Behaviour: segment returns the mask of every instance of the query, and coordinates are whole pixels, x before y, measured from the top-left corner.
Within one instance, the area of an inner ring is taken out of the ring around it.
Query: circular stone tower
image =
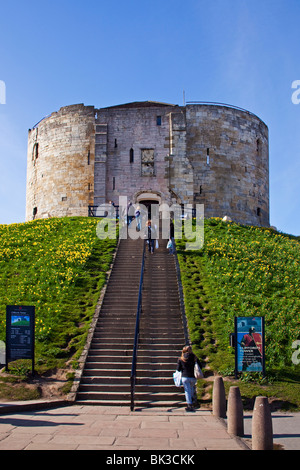
[[[95,112],[93,106],[86,106],[81,104],[64,107],[45,118],[32,129],[28,133],[27,174],[26,219],[69,216],[88,216],[88,205],[93,203],[94,161],[94,132]]]
[[[96,108],[80,104],[63,107],[38,123],[28,134],[26,221],[38,218],[88,215],[90,206],[96,207],[110,200],[117,204],[120,196],[125,196],[134,203],[149,199],[168,203],[172,201],[181,204],[203,204],[205,218],[227,216],[236,222],[258,226],[269,226],[269,154],[268,129],[264,122],[252,113],[233,106],[215,103],[189,103],[185,106],[154,102],[135,102],[106,108]]]

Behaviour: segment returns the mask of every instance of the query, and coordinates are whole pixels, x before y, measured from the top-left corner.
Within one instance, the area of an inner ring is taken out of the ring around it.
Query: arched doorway
[[[148,212],[148,219],[153,218],[154,214],[157,218],[158,212],[159,204],[161,204],[161,197],[159,193],[151,192],[141,192],[136,195],[136,203],[141,204],[143,204],[146,208]],[[151,209],[151,205],[152,207],[152,212]],[[152,213],[154,212],[155,214]]]

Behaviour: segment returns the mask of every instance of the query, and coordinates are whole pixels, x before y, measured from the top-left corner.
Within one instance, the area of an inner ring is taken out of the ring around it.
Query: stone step
[[[125,354],[129,351],[133,351],[133,342],[129,342],[127,341],[123,344],[119,339],[119,343],[110,343],[106,341],[96,341],[93,339],[90,346],[90,351],[89,351],[91,355],[98,354],[102,354],[103,350],[104,352],[105,350],[107,354],[110,350],[112,354],[116,355],[120,355],[120,353],[124,353]]]
[[[130,403],[130,391],[124,390],[126,391],[110,391],[87,392],[79,391],[77,395],[77,401],[90,400],[95,400],[98,405],[102,401],[108,402],[112,401],[116,401],[126,402]],[[136,392],[135,395],[136,404],[141,401],[147,402],[162,401],[168,402],[170,405],[170,402],[183,402],[184,398],[184,394],[179,392],[175,393],[161,392],[163,393],[155,392],[148,393],[146,392]]]
[[[111,375],[106,375],[101,376],[97,375],[83,375],[81,383],[82,385],[86,385],[90,384],[94,386],[95,385],[107,385],[111,386],[123,384],[130,385],[130,374],[126,375],[118,376],[112,376],[110,371],[107,372]],[[136,387],[145,386],[155,386],[159,387],[166,386],[172,386],[175,391],[173,377],[165,376],[156,377],[158,376],[153,376],[151,377],[137,377],[136,382]],[[142,391],[140,388],[137,390]],[[163,390],[160,387],[159,390]]]
[[[129,357],[127,361],[122,361],[122,357],[118,357],[113,361],[102,360],[102,356],[101,358],[97,360],[97,357],[93,357],[92,359],[90,358],[86,361],[84,371],[95,370],[95,369],[100,371],[103,370],[108,370],[108,369],[113,373],[116,371],[121,371],[126,370],[131,371],[132,357]]]
[[[162,377],[171,377],[173,381],[173,372],[175,372],[176,368],[176,364],[172,363],[171,363],[167,369],[168,364],[161,364],[159,368],[158,368],[156,364],[152,364],[152,368],[141,368],[144,366],[141,364],[137,364],[137,369],[138,373],[137,376],[137,380],[140,380],[142,378],[154,378],[156,379]]]
[[[124,308],[129,309],[133,310],[131,311],[136,311],[137,305],[137,299],[138,301],[137,297],[135,302],[133,299],[129,298],[124,299],[115,297],[114,298],[110,297],[104,300],[102,305],[105,310],[105,307],[116,308],[120,311],[124,310]]]
[[[98,392],[103,393],[113,394],[117,392],[120,393],[125,392],[129,394],[131,390],[130,379],[128,379],[127,382],[122,383],[121,381],[113,383],[95,383],[91,380],[88,384],[85,380],[82,384],[81,382],[79,389],[79,393],[86,393],[93,394]],[[182,392],[178,392],[179,388],[174,385],[170,384],[140,384],[136,383],[135,392],[137,394],[145,393],[150,394],[177,394]]]
[[[93,341],[102,341],[109,340],[110,343],[112,339],[115,339],[117,342],[120,337],[123,341],[127,340],[131,342],[134,340],[135,326],[136,325],[132,325],[132,327],[128,330],[120,330],[114,331],[111,329],[110,331],[102,330],[94,332]]]
[[[106,376],[88,376],[84,375],[82,378],[80,388],[79,390],[82,391],[84,390],[84,387],[90,389],[91,391],[93,386],[94,388],[97,384],[98,385],[102,387],[106,386],[113,387],[123,385],[130,387],[130,374],[129,374],[125,376],[110,376],[112,375]],[[87,386],[91,385],[91,387]],[[95,390],[95,388],[92,389]]]
[[[85,380],[85,378],[107,378],[108,380],[117,378],[124,379],[128,380],[130,377],[131,367],[130,365],[130,368],[116,369],[108,368],[108,363],[106,368],[101,368],[103,369],[95,368],[85,368],[84,372],[82,376],[82,380]]]
[[[106,311],[101,313],[101,317],[99,319],[97,323],[97,326],[103,327],[108,323],[114,324],[115,326],[122,327],[128,326],[136,323],[136,310],[133,314],[132,310],[128,311],[119,311],[114,313],[114,309],[110,311]]]
[[[134,341],[134,334],[130,337],[120,337],[116,338],[115,336],[111,337],[105,337],[101,335],[94,335],[93,339],[91,343],[91,348],[102,348],[114,346],[114,349],[120,349],[124,348],[129,349],[133,347]],[[147,336],[142,336],[139,340],[139,349],[143,349],[147,346],[147,349],[162,349],[160,348],[168,349],[163,346],[167,344],[169,350],[172,349],[180,350],[184,342],[184,338],[176,338],[167,337],[163,339],[151,338]]]
[[[110,350],[105,354],[101,354],[89,355],[87,363],[106,363],[106,365],[112,363],[110,368],[115,369],[115,363],[128,363],[132,364],[132,351],[127,351],[127,355],[121,354],[120,353],[115,355],[108,354]],[[137,364],[143,364],[143,368],[145,367],[145,363],[149,365],[147,367],[151,368],[152,364],[170,364],[173,368],[175,364],[176,365],[179,354],[174,354],[173,356],[167,355],[158,355],[154,356],[147,354],[149,355],[138,355],[138,360]]]
[[[90,363],[98,363],[97,367],[99,367],[99,363],[106,363],[106,368],[108,364],[115,363],[123,364],[124,362],[124,366],[125,368],[125,363],[127,363],[131,365],[132,361],[132,352],[129,353],[131,354],[125,355],[120,355],[120,351],[118,355],[109,355],[105,354],[101,355],[90,355],[89,353],[85,366]],[[113,364],[111,365],[112,369],[116,366]]]
[[[122,347],[118,349],[116,348],[114,349],[105,347],[101,348],[101,347],[94,348],[90,348],[89,352],[89,356],[91,359],[95,356],[107,356],[107,357],[111,356],[113,361],[113,357],[117,356],[119,357],[124,356],[124,358],[128,357],[132,358],[133,345],[129,345],[128,349],[125,349]]]
[[[131,368],[124,367],[123,369],[119,368],[112,370],[112,368],[108,368],[108,363],[106,368],[93,368],[91,364],[91,368],[87,368],[84,370],[83,379],[87,377],[94,377],[111,378],[115,379],[117,377],[129,379],[130,378]],[[172,368],[167,369],[163,368],[157,368],[157,365],[152,369],[141,369],[137,364],[138,373],[137,380],[152,378],[154,379],[171,377],[173,381],[172,375],[176,368],[174,364],[172,364]],[[170,375],[170,370],[172,372]],[[103,366],[106,364],[102,364]]]
[[[152,401],[150,400],[136,400],[134,405],[138,408],[157,408],[161,407],[162,408],[166,407],[171,409],[172,407],[177,408],[186,406],[186,401],[177,401],[173,403],[169,401],[157,400]],[[115,407],[124,406],[130,406],[130,396],[127,400],[109,400],[103,401],[99,400],[87,399],[83,398],[77,401],[77,405],[94,406],[104,405],[107,406],[117,406]]]
[[[181,353],[181,348],[176,347],[172,348],[171,346],[167,349],[148,349],[143,349],[143,347],[138,348],[137,357],[138,355],[138,361],[145,363],[148,357],[152,359],[148,363],[155,362],[161,357],[162,362],[166,362],[165,358],[169,358],[169,362],[177,361],[177,359]],[[89,357],[91,361],[95,362],[94,357],[105,358],[110,356],[112,362],[117,362],[115,358],[118,357],[124,357],[124,361],[128,357],[132,358],[133,352],[133,343],[130,348],[126,349],[121,348],[117,349],[107,348],[107,345],[96,344],[91,347]]]

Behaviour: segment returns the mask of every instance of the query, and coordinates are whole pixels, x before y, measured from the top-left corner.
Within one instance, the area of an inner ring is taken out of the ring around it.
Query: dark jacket
[[[183,361],[180,357],[178,360],[177,367],[177,371],[181,371],[182,373],[182,377],[194,377],[194,370],[195,362],[197,362],[201,368],[201,364],[198,358],[192,353],[188,353],[184,354],[184,359]]]
[[[154,226],[151,225],[151,226],[146,227],[145,232],[145,238],[147,238],[149,240],[157,239],[157,232]]]

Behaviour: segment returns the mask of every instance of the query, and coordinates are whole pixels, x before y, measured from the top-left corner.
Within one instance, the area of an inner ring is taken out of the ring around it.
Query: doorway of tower
[[[159,202],[155,200],[141,200],[141,199],[137,202],[145,206],[147,211],[147,215],[148,219],[154,218],[153,217],[154,215],[158,216]]]

